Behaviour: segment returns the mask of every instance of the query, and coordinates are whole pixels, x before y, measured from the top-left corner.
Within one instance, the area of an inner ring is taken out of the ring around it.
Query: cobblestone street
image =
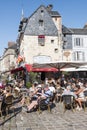
[[[83,111],[78,111],[72,112],[71,110],[67,110],[64,114],[63,105],[62,103],[58,103],[55,108],[53,108],[51,113],[46,110],[44,111],[40,114],[39,115],[38,111],[30,113],[26,113],[26,111],[24,109],[15,116],[14,116],[10,119],[9,117],[6,117],[4,124],[0,126],[0,130],[87,130],[87,110],[85,111],[81,110]],[[6,120],[7,118],[9,119],[7,120]],[[2,119],[1,120],[2,122]]]

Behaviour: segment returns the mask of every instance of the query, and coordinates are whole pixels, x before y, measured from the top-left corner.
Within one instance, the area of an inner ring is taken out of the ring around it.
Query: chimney
[[[86,29],[87,29],[87,23],[86,23],[83,28]]]
[[[8,42],[8,48],[13,46],[14,44],[15,46],[15,42]]]
[[[53,5],[51,4],[47,6],[47,10],[50,11],[53,9]]]

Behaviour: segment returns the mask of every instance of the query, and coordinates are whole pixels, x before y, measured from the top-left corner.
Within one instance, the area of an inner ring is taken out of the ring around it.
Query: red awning
[[[11,69],[11,73],[16,73],[16,72],[24,70],[26,67],[26,69],[29,73],[30,71],[35,72],[57,72],[59,70],[57,68],[49,67],[45,68],[47,67],[41,68],[32,68],[34,67],[30,64],[25,64],[25,67],[22,67],[16,68],[12,70]]]
[[[33,68],[32,65],[29,64],[25,64],[25,66],[28,72],[32,71],[33,72],[57,72],[59,70],[56,68],[51,67],[47,68],[49,67],[45,68],[47,67],[43,68]]]
[[[16,72],[24,70],[24,67],[18,67],[20,68],[16,68],[12,70],[11,69],[11,73],[16,73]]]

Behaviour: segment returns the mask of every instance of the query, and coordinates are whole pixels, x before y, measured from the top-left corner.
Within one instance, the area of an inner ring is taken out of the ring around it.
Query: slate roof
[[[83,35],[87,35],[87,29],[85,28],[67,28],[66,26],[62,25],[62,30],[63,34],[70,34]]]
[[[74,32],[72,30],[63,25],[62,26],[62,30],[63,34],[72,34]]]
[[[40,5],[37,9],[37,10],[35,10],[29,18],[35,13],[39,8],[44,7],[48,12],[51,16],[52,17],[56,16],[61,17],[61,16],[58,11],[51,11],[53,10],[48,11],[47,7],[43,6],[45,5]]]
[[[56,11],[48,11],[48,13],[52,16],[50,17],[55,17],[56,16],[61,17],[61,15]]]
[[[49,36],[58,36],[58,30],[52,19],[52,17],[51,15],[55,16],[53,15],[59,16],[59,13],[54,11],[48,10],[47,9],[45,6],[41,5],[28,19],[28,23],[27,21],[25,28],[24,29],[24,35],[31,35],[35,36],[43,34]],[[43,29],[39,28],[39,22],[40,18],[42,20],[44,20],[44,26],[41,28]],[[44,14],[42,18],[41,11],[44,11]],[[50,15],[49,13],[50,11]]]
[[[87,35],[87,29],[82,28],[84,29],[78,28],[70,28],[70,30],[72,30],[74,34],[81,35]]]

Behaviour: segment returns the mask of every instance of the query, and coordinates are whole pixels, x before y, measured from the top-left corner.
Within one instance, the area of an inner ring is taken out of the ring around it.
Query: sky
[[[54,5],[53,6],[53,10],[59,12],[62,18],[62,24],[68,27],[73,28],[83,28],[84,26],[87,22],[87,0],[0,0],[0,56],[2,56],[5,49],[6,48],[8,47],[8,43],[9,41],[16,42],[16,41],[18,34],[18,29],[21,18],[22,10],[23,8],[24,13],[24,17],[29,17],[40,5],[44,5],[46,6],[50,4]]]

